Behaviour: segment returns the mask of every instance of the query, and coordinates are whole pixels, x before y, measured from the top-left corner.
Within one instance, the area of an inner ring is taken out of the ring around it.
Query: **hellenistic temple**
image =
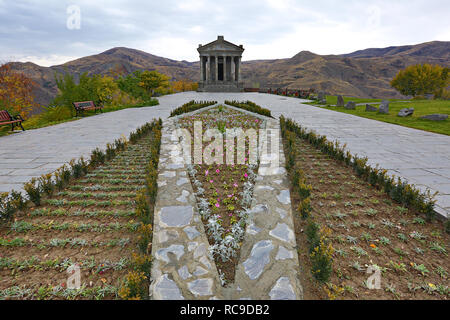
[[[218,36],[217,40],[202,46],[201,43],[197,49],[200,55],[200,78],[198,91],[207,92],[240,92],[243,88],[243,84],[240,80],[240,69],[242,54],[244,50],[242,45],[239,46],[225,40],[223,36]]]

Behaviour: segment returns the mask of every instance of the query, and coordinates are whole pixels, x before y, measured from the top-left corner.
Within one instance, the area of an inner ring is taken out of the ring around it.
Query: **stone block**
[[[448,114],[429,114],[431,115],[426,115],[419,118],[433,121],[443,121],[447,119],[448,118]]]
[[[351,101],[350,101],[345,105],[345,109],[351,110],[355,110],[356,109],[356,105],[355,102]]]
[[[385,100],[383,100],[379,108],[378,112],[382,114],[388,114],[389,112],[389,101]]]
[[[365,111],[368,112],[377,112],[378,110],[378,108],[369,104],[366,104],[366,106]]]
[[[343,107],[345,105],[344,100],[342,96],[343,95],[338,95],[337,98],[337,102],[336,106],[341,107]]]
[[[399,117],[405,117],[413,115],[414,111],[414,108],[404,108],[400,110],[398,114]]]

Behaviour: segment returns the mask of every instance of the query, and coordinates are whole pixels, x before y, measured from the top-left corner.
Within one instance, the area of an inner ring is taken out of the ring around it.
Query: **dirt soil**
[[[321,284],[312,277],[308,248],[308,242],[305,234],[306,222],[299,214],[294,214],[295,228],[301,272],[300,276],[304,291],[305,299],[433,299],[449,299],[449,273],[450,260],[448,254],[450,235],[446,233],[442,221],[425,222],[425,216],[420,216],[390,199],[382,190],[378,190],[355,175],[352,168],[322,153],[307,142],[297,137],[296,146],[299,156],[296,160],[298,166],[303,169],[308,184],[312,185],[311,201],[313,221],[321,225],[332,229],[331,240],[334,249],[333,260],[333,272],[329,283]],[[365,283],[370,275],[366,273],[368,266],[377,265],[381,270],[381,289],[369,289]],[[295,213],[299,203],[299,198],[291,188],[292,208]]]

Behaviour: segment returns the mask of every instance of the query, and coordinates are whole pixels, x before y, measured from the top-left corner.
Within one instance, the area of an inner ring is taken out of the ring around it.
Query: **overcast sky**
[[[63,63],[76,58],[99,53],[111,48],[120,46],[138,49],[157,55],[177,60],[195,61],[199,58],[196,49],[199,44],[205,44],[216,39],[218,35],[224,35],[225,39],[237,44],[243,44],[245,49],[243,60],[291,57],[304,49],[319,54],[341,54],[371,47],[382,47],[397,45],[415,44],[435,40],[450,41],[450,0],[255,0],[163,0],[159,1],[119,0],[44,0],[38,1],[16,0],[0,0],[0,61],[30,61],[47,66]],[[76,13],[79,8],[80,20]]]

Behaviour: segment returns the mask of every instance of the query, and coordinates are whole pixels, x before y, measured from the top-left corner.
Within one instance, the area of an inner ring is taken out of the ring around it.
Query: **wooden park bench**
[[[102,111],[103,106],[96,106],[94,102],[92,101],[85,101],[81,102],[73,102],[76,112],[76,116],[80,115],[81,114],[85,111],[90,110],[95,110],[95,112],[98,110]]]
[[[21,128],[24,132],[25,130],[22,125],[22,123],[24,120],[20,115],[14,116],[10,115],[10,113],[6,110],[0,110],[0,125],[11,125],[12,131],[14,131],[14,129],[16,126]]]

